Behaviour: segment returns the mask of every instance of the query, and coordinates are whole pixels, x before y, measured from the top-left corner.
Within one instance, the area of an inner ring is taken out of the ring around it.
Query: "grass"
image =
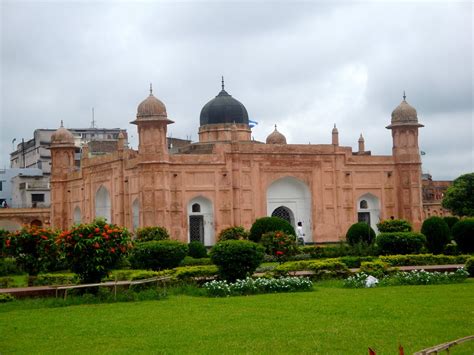
[[[223,298],[210,298],[171,294],[165,300],[87,305],[50,308],[42,301],[17,301],[0,305],[0,348],[2,353],[144,353],[274,353],[365,354],[369,346],[381,354],[396,354],[400,341],[407,354],[441,343],[474,333],[474,310],[472,303],[474,279],[460,284],[425,286],[404,286],[369,289],[345,289],[340,287],[340,280],[317,283],[314,292]],[[465,344],[452,354],[473,354],[474,344]]]

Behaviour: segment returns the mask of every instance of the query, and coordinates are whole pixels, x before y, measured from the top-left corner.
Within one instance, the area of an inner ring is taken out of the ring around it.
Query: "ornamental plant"
[[[6,230],[0,228],[0,258],[7,256],[7,251],[5,247],[5,242],[10,233]]]
[[[218,241],[231,240],[247,240],[249,236],[249,232],[246,230],[241,226],[234,226],[222,230],[219,234],[218,237]]]
[[[346,234],[346,238],[348,243],[352,246],[354,246],[360,243],[364,243],[369,245],[373,243],[375,239],[375,232],[370,226],[370,225],[364,222],[359,222],[352,225],[348,230]]]
[[[133,269],[150,269],[155,271],[174,268],[180,265],[180,264],[188,253],[188,246],[184,243],[174,240],[162,240],[160,241],[152,241],[140,243],[137,243],[135,247],[132,251],[129,260]]]
[[[421,233],[425,235],[427,240],[427,244],[426,245],[429,251],[435,254],[439,254],[443,252],[444,248],[451,240],[451,232],[449,227],[447,223],[440,217],[433,216],[425,220],[422,225],[421,229]]]
[[[5,249],[7,254],[14,257],[18,266],[31,276],[36,276],[38,273],[47,271],[54,268],[56,261],[59,256],[55,243],[56,232],[52,230],[35,226],[25,226],[20,230],[9,234],[5,239]]]
[[[414,232],[394,232],[390,233],[380,233],[376,239],[376,243],[379,249],[380,254],[386,255],[405,254],[415,254],[420,252],[426,242],[426,238],[423,234]]]
[[[266,254],[274,256],[280,264],[288,260],[289,257],[298,254],[299,250],[297,244],[295,236],[286,234],[282,231],[277,231],[275,232],[269,232],[264,234],[261,239],[261,243],[265,249]]]
[[[290,235],[296,235],[295,231],[292,225],[287,221],[278,217],[263,217],[256,220],[252,226],[250,230],[249,240],[257,243],[260,242],[262,235],[268,232],[277,231],[282,231]]]
[[[199,241],[193,241],[188,244],[188,255],[193,258],[197,259],[206,258],[208,257],[206,247]]]
[[[474,218],[465,218],[456,223],[452,228],[452,233],[455,240],[460,251],[466,253],[474,253]]]
[[[142,242],[150,241],[169,240],[170,238],[169,234],[166,228],[158,226],[154,226],[152,227],[146,227],[138,228],[136,232],[136,237],[137,241]]]
[[[403,219],[387,219],[389,220],[384,220],[378,223],[377,226],[379,232],[411,232],[412,228],[411,224],[407,221]]]
[[[82,224],[73,226],[71,230],[62,232],[57,238],[56,243],[60,250],[65,254],[68,264],[73,272],[77,273],[82,283],[98,283],[119,261],[123,256],[127,255],[132,246],[131,235],[126,228],[106,223],[105,219],[97,219],[89,224]]]

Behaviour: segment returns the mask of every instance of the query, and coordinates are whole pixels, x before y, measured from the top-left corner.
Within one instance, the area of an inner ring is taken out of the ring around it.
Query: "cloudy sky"
[[[251,118],[260,123],[252,132],[256,140],[265,140],[275,123],[290,143],[330,143],[333,124],[337,124],[341,144],[357,149],[357,138],[363,132],[367,149],[378,155],[391,154],[391,134],[385,127],[390,123],[390,113],[400,102],[405,89],[408,102],[417,109],[419,121],[426,126],[420,130],[420,148],[427,153],[422,158],[424,171],[432,174],[434,179],[453,179],[461,174],[473,171],[473,6],[471,2],[439,1],[375,1],[353,2],[240,1],[227,3],[214,1],[112,1],[3,1],[1,6],[0,168],[8,166],[13,140],[31,139],[35,128],[58,128],[61,119],[70,128],[89,127],[91,123],[91,107],[95,108],[96,123],[101,127],[119,127],[128,129],[133,147],[137,144],[136,127],[128,123],[134,119],[137,105],[148,95],[149,82],[153,82],[154,94],[166,104],[169,117],[176,122],[168,128],[173,137],[197,139],[200,109],[220,91],[220,76],[224,74],[227,91],[245,105]]]

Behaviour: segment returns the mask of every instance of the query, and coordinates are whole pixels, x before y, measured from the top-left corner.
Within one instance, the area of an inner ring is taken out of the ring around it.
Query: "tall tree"
[[[454,180],[453,185],[448,188],[443,199],[442,204],[443,207],[451,211],[454,215],[463,216],[474,216],[474,173],[461,175],[461,176]]]

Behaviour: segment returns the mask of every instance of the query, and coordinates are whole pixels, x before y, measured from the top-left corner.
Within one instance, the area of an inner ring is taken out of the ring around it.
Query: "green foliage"
[[[13,301],[15,300],[14,296],[10,295],[12,294],[4,293],[6,294],[0,294],[0,303],[4,303]]]
[[[434,216],[425,220],[422,225],[421,229],[421,233],[426,236],[427,241],[426,245],[429,251],[433,253],[438,254],[443,252],[445,246],[450,242],[451,238],[451,233],[448,225],[443,219],[439,217]]]
[[[73,226],[71,230],[62,232],[58,237],[57,243],[61,251],[66,255],[68,264],[73,272],[75,272],[83,283],[97,283],[109,272],[132,247],[131,236],[127,229],[111,224],[107,224],[104,219],[97,219],[89,224],[82,224]]]
[[[460,251],[466,253],[474,253],[474,218],[465,218],[456,223],[452,228],[452,233],[453,237],[457,244]]]
[[[442,201],[442,206],[447,209],[451,211],[453,215],[462,216],[467,216],[471,217],[474,216],[474,173],[470,173],[468,174],[462,175],[453,181],[453,185],[448,188],[446,192]]]
[[[5,247],[5,242],[7,238],[10,234],[8,231],[0,228],[0,258],[7,256],[7,251]]]
[[[377,226],[378,230],[382,233],[389,232],[411,232],[412,228],[411,224],[407,221],[403,219],[387,219],[389,220],[384,220],[378,223]]]
[[[219,234],[218,237],[218,241],[233,240],[247,240],[249,237],[249,231],[245,230],[245,228],[241,226],[234,226],[222,230]]]
[[[469,255],[458,255],[454,256],[450,255],[443,255],[439,254],[435,255],[431,254],[414,254],[410,255],[394,255],[380,256],[380,260],[387,263],[391,266],[401,266],[424,265],[439,265],[460,264],[464,264],[469,257]]]
[[[0,277],[0,288],[7,288],[14,287],[14,279],[10,277],[4,276],[5,277]]]
[[[313,271],[312,279],[321,279],[336,278],[345,277],[350,274],[348,267],[343,263],[336,259],[328,259],[324,261],[316,260],[312,260],[289,262],[276,266],[273,271],[277,275],[286,275],[290,272],[303,271]]]
[[[375,232],[367,223],[363,222],[359,222],[352,225],[348,230],[346,234],[346,238],[348,243],[352,246],[362,242],[368,244],[368,245],[373,243],[375,239]]]
[[[387,263],[380,260],[375,260],[377,261],[367,262],[362,262],[360,267],[360,271],[373,276],[377,278],[381,278],[388,274],[389,272],[389,266]]]
[[[180,266],[191,266],[208,265],[212,265],[212,262],[210,258],[209,257],[197,259],[189,256],[186,256],[180,264]]]
[[[443,254],[448,255],[456,255],[460,254],[459,248],[455,242],[451,242],[446,245],[443,250]]]
[[[171,269],[179,266],[182,261],[188,253],[188,246],[184,243],[173,240],[163,240],[159,241],[151,241],[138,243],[133,250],[129,259],[133,269],[147,269],[156,270]]]
[[[295,235],[288,235],[281,231],[276,231],[274,232],[268,232],[262,235],[261,243],[264,247],[267,254],[275,257],[277,261],[281,263],[285,261],[290,257],[298,253],[298,249]]]
[[[470,277],[474,277],[474,257],[469,257],[467,261],[466,262],[464,269],[469,273]]]
[[[454,216],[446,216],[442,218],[448,225],[450,229],[451,230],[455,223],[456,224],[460,219],[458,217]]]
[[[249,239],[254,242],[260,242],[261,238],[265,233],[278,231],[282,231],[289,235],[296,235],[295,231],[293,227],[289,222],[278,217],[263,217],[256,220],[251,227],[250,232]]]
[[[307,254],[311,255],[311,258],[317,259],[326,258],[333,258],[347,256],[373,256],[378,255],[378,251],[374,244],[368,245],[362,242],[351,246],[345,243],[341,243],[337,246],[306,246],[300,248],[301,252]]]
[[[59,257],[58,250],[55,243],[56,232],[50,229],[32,226],[31,227],[25,226],[20,230],[7,235],[5,239],[5,249],[9,255],[13,256],[18,266],[30,275],[37,275],[39,272],[48,271],[54,268]]]
[[[360,256],[343,256],[345,257],[340,257],[336,259],[342,262],[349,268],[358,268],[360,267],[362,262],[370,262],[376,260],[376,257],[370,256],[358,257]]]
[[[117,280],[118,281],[129,281],[146,279],[161,276],[165,276],[160,272],[149,270],[136,270],[133,269],[129,270],[113,270],[109,275],[108,280],[113,281]]]
[[[234,281],[238,279],[242,279],[253,274],[253,273],[263,260],[264,256],[264,249],[262,246],[250,241],[238,240],[229,240],[227,241],[219,242],[211,249],[211,259],[218,268],[220,277],[228,281]]]
[[[376,239],[376,243],[379,249],[380,254],[406,254],[419,253],[426,242],[426,237],[422,234],[414,232],[395,232],[391,233],[380,233]]]
[[[138,228],[136,231],[136,237],[138,242],[157,241],[164,240],[168,240],[170,239],[168,231],[163,227],[157,226],[153,226],[155,227],[146,227]]]
[[[21,274],[22,272],[18,267],[16,262],[14,258],[11,258],[8,257],[4,258],[0,258],[0,276],[15,275]]]
[[[206,265],[202,266],[197,266],[179,267],[175,269],[174,277],[179,280],[188,280],[192,279],[197,278],[207,279],[215,277],[218,273],[218,268],[214,265]]]
[[[33,283],[35,286],[50,285],[69,285],[78,284],[79,280],[77,275],[72,273],[46,273],[44,274],[39,274],[35,279]]]
[[[193,241],[188,244],[188,255],[193,258],[198,259],[202,258],[206,258],[208,257],[206,248],[205,247],[201,242],[197,241]]]

